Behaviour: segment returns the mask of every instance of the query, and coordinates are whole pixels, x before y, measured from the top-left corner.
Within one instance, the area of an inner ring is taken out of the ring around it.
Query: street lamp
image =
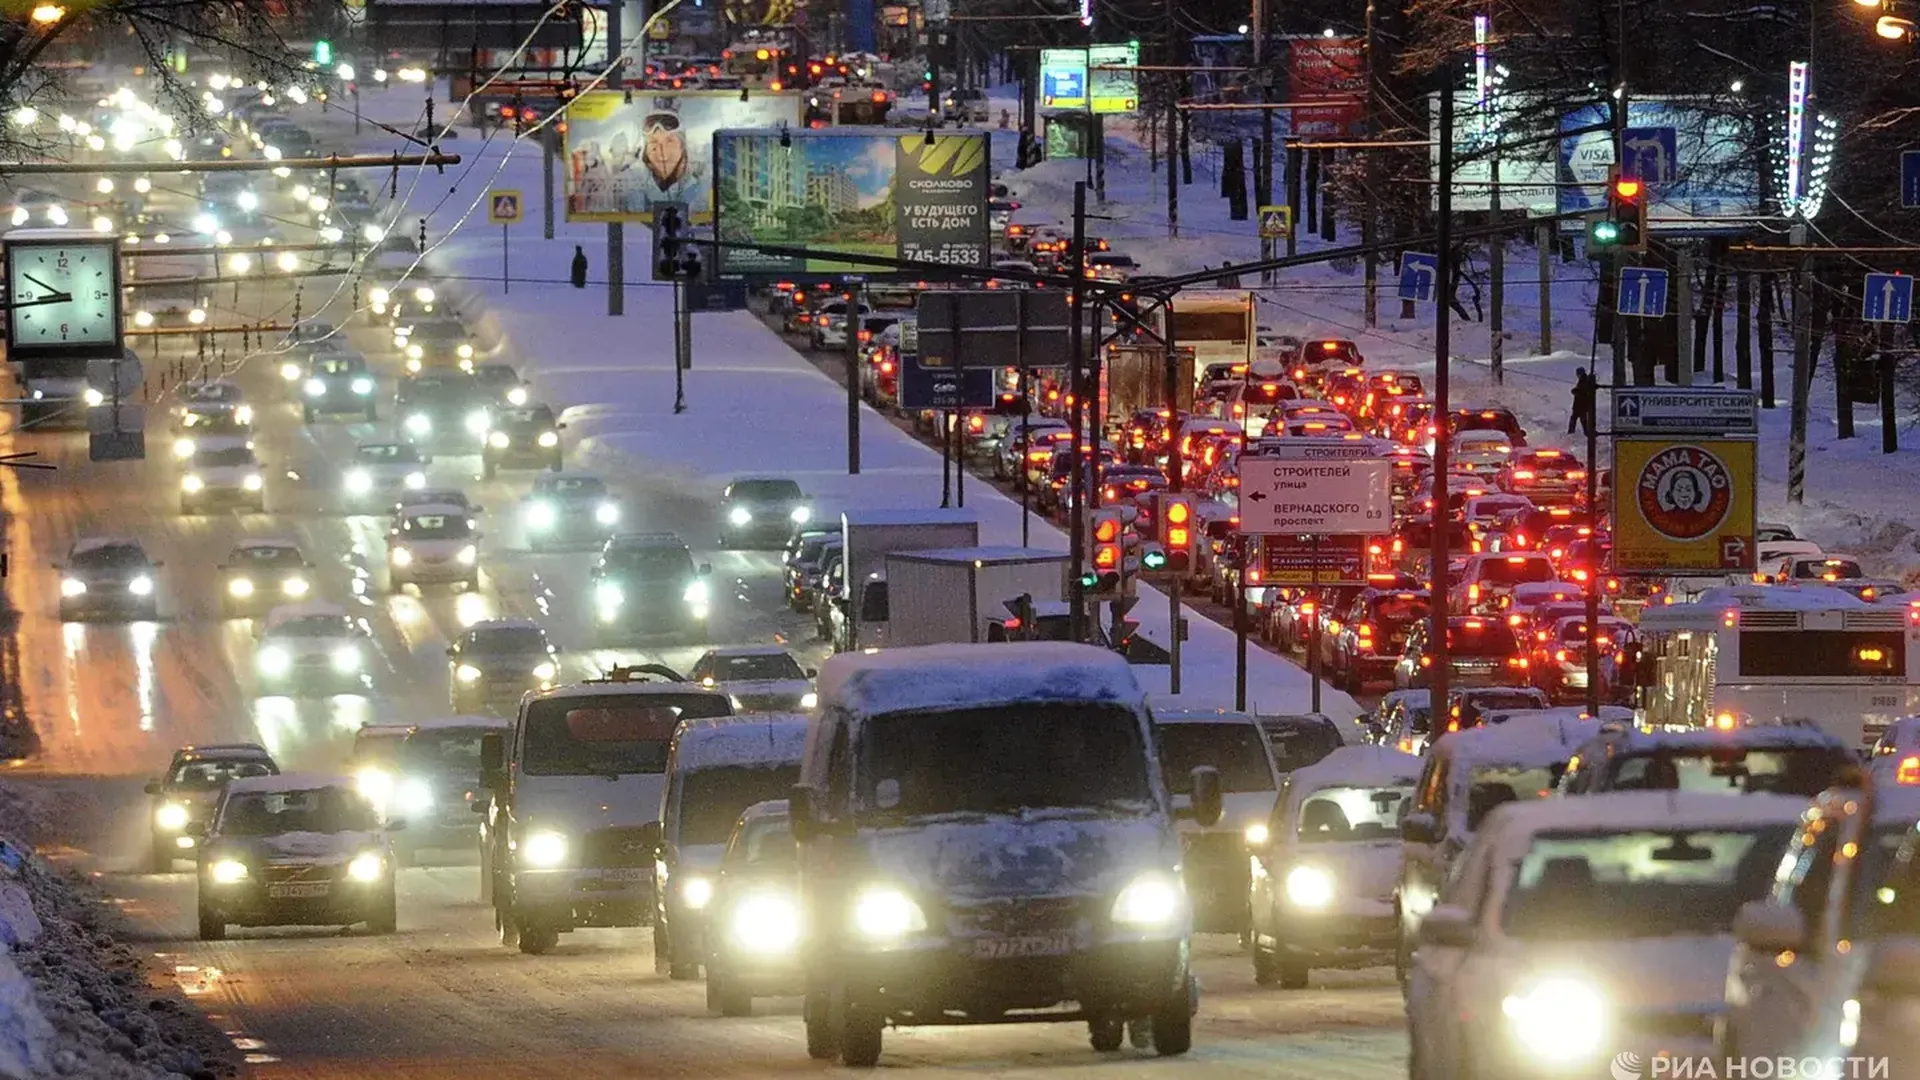
[[[1878,36],[1891,40],[1899,40],[1914,34],[1914,24],[1912,20],[1890,15],[1883,15],[1877,20],[1875,29]]]
[[[64,7],[48,3],[42,3],[33,8],[30,14],[30,18],[34,23],[45,26],[57,23],[64,19],[67,13]]]

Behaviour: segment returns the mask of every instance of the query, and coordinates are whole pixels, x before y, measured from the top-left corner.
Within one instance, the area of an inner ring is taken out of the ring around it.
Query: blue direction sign
[[[995,404],[994,376],[997,369],[983,367],[967,368],[922,367],[915,358],[909,358],[901,367],[898,395],[902,409],[936,409],[989,408]]]
[[[1915,278],[1892,273],[1868,273],[1865,277],[1863,300],[1863,321],[1875,322],[1905,323],[1911,320]]]
[[[1671,184],[1677,179],[1678,169],[1677,130],[1670,127],[1629,127],[1624,129],[1621,141],[1623,149],[1621,176],[1639,179],[1649,185]]]
[[[1621,315],[1646,318],[1663,318],[1667,310],[1668,284],[1668,271],[1659,268],[1627,266],[1620,269],[1616,311]]]
[[[1903,209],[1920,209],[1920,150],[1908,150],[1901,153],[1901,204]]]
[[[1423,302],[1433,299],[1435,291],[1435,279],[1437,275],[1437,256],[1430,253],[1406,252],[1401,255],[1398,293],[1399,299]]]

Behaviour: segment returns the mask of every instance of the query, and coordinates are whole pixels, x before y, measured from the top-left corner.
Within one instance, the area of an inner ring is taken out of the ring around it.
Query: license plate
[[[1870,708],[1899,708],[1902,700],[1896,695],[1873,695],[1870,701]]]
[[[600,876],[602,881],[626,883],[637,882],[648,880],[651,872],[646,868],[640,867],[632,868],[613,868],[601,870]]]
[[[1062,955],[1072,951],[1072,932],[1062,931],[1051,934],[982,939],[974,942],[972,946],[972,956],[977,959],[1000,959]]]
[[[307,883],[273,884],[267,887],[268,898],[279,899],[310,898],[327,896],[330,890],[330,882],[311,882]]]

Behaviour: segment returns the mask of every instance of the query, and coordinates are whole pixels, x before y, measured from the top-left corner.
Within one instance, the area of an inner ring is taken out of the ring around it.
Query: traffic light
[[[333,51],[330,41],[322,38],[314,42],[312,53],[312,60],[316,65],[325,66],[331,66],[333,62]]]
[[[1119,510],[1111,508],[1104,508],[1093,511],[1087,570],[1080,579],[1081,588],[1095,599],[1119,599],[1123,594],[1125,525]]]
[[[1159,542],[1166,559],[1165,569],[1170,573],[1183,574],[1189,571],[1192,563],[1194,532],[1194,505],[1190,496],[1170,493],[1162,495],[1156,519],[1158,523]]]
[[[1588,236],[1590,246],[1630,251],[1645,251],[1647,246],[1647,205],[1649,193],[1646,184],[1637,178],[1621,176],[1617,166],[1610,169],[1607,187],[1607,205],[1604,215],[1589,223]]]
[[[654,207],[653,242],[654,281],[674,281],[698,276],[701,271],[701,264],[698,256],[681,236],[685,223],[683,205],[656,203]]]

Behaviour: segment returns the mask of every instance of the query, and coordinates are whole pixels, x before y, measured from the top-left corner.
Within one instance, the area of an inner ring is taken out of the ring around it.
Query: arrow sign
[[[1911,320],[1914,279],[1903,275],[1886,273],[1870,273],[1865,276],[1863,295],[1863,320],[1871,322],[1905,323]]]
[[[1404,252],[1401,258],[1398,293],[1399,299],[1423,302],[1433,300],[1435,279],[1437,275],[1437,255],[1417,252]]]
[[[1645,318],[1663,318],[1667,312],[1668,272],[1663,269],[1648,267],[1621,267],[1618,285],[1617,312],[1622,315]]]

